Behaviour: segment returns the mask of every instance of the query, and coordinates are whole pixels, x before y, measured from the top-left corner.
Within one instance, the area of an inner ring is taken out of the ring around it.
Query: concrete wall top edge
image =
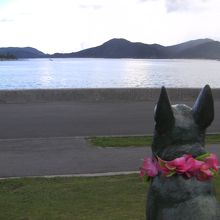
[[[56,89],[50,88],[46,89],[42,88],[38,89],[4,89],[0,89],[0,93],[3,92],[16,92],[25,91],[23,92],[30,91],[65,91],[73,91],[78,90],[76,91],[83,90],[81,91],[92,90],[159,90],[162,88],[160,87],[142,87],[138,88],[126,87],[121,88],[117,87],[106,88],[102,87],[104,88],[60,88]],[[203,88],[193,87],[183,87],[179,88],[171,87],[166,87],[167,90],[200,90]],[[220,88],[212,88],[212,90],[220,90]]]
[[[41,89],[19,90],[0,90],[0,103],[4,104],[11,103],[28,103],[51,102],[90,101],[92,102],[95,101],[99,102],[108,101],[156,101],[160,93],[160,88],[86,88],[80,89],[79,87],[75,89]],[[178,100],[182,101],[187,100],[195,100],[199,93],[200,88],[167,88],[168,93],[171,100]],[[220,89],[212,89],[214,99],[220,99]]]

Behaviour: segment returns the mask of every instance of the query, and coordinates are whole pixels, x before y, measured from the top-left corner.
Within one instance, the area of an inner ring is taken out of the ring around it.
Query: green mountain
[[[99,46],[83,50],[78,52],[68,53],[57,53],[50,56],[54,57],[65,58],[69,57],[76,58],[137,58],[160,59],[175,58],[198,59],[204,58],[207,59],[220,59],[220,42],[209,39],[202,39],[194,40],[171,46],[164,46],[157,44],[147,44],[136,42],[131,42],[127,40],[123,39],[112,39]]]
[[[22,48],[18,47],[7,47],[3,48],[0,48],[0,55],[7,55],[9,54],[15,56],[17,58],[39,58],[47,56],[42,52],[34,48],[30,47],[26,47]]]
[[[194,40],[171,46],[164,46],[157,44],[146,44],[138,42],[131,42],[125,39],[112,39],[99,46],[94,47],[76,52],[68,53],[57,53],[50,55],[44,53],[34,48],[29,47],[21,48],[16,47],[0,48],[0,56],[12,55],[18,58],[124,58],[147,59],[168,59],[173,58],[177,59],[181,58],[190,59],[220,59],[220,42],[209,39],[202,39]]]

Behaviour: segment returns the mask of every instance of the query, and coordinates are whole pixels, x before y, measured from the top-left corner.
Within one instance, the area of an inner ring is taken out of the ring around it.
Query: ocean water
[[[65,59],[28,59],[12,61],[0,61],[0,89],[36,89],[59,88],[115,88],[132,87],[136,88],[141,87],[160,87],[163,85],[167,87],[196,87],[202,87],[207,84],[214,88],[220,88],[220,61],[210,60],[196,60],[174,59],[94,59],[69,58]]]

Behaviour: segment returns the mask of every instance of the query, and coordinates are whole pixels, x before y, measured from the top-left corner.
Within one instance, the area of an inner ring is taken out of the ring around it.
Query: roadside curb
[[[137,137],[148,136],[152,136],[153,134],[126,134],[122,135],[101,135],[85,136],[56,136],[42,137],[38,137],[18,138],[1,138],[0,141],[14,141],[21,140],[19,141],[33,140],[37,140],[35,139],[42,140],[60,139],[58,140],[66,139],[87,139],[96,137],[100,138],[105,137]]]
[[[84,136],[59,136],[41,137],[37,137],[19,138],[1,138],[0,141],[15,141],[19,140],[23,141],[28,140],[34,140],[39,139],[37,140],[56,139],[86,139],[84,140],[95,137],[101,138],[104,137],[134,137],[151,136],[152,138],[153,134],[145,133],[147,134],[132,134],[114,135],[102,135]],[[219,134],[220,132],[207,132],[206,135],[212,135]]]
[[[113,172],[97,173],[80,174],[58,175],[52,175],[36,176],[30,176],[14,177],[1,177],[0,180],[8,180],[13,179],[30,178],[49,178],[47,179],[54,178],[61,178],[78,177],[96,177],[113,176],[126,175],[133,174],[137,174],[140,172],[138,171],[123,171],[119,172]]]

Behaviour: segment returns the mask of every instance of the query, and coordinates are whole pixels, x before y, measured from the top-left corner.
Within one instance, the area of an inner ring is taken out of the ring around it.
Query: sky
[[[166,46],[175,44],[194,39],[205,38],[209,38],[220,41],[220,0],[0,0],[0,47],[23,47],[30,46],[38,49],[45,53],[66,52],[73,52],[92,47],[97,46],[113,38],[124,38],[133,42],[141,42],[149,44],[156,43]]]

